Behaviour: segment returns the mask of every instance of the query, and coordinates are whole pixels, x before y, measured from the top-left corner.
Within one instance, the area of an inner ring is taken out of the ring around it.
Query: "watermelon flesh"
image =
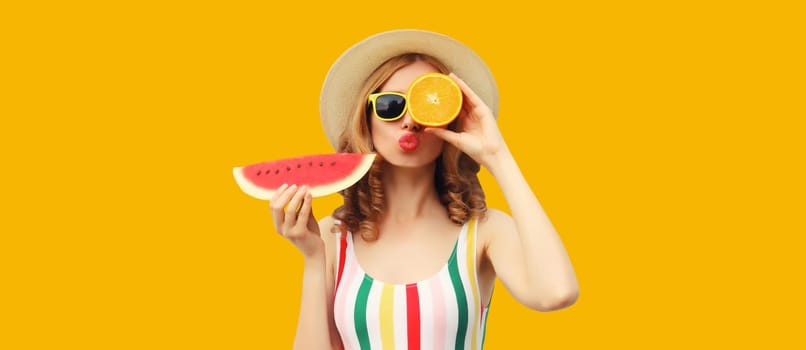
[[[306,186],[313,197],[320,197],[341,191],[351,186],[357,182],[368,172],[375,158],[375,154],[341,153],[330,154],[310,155],[265,162],[234,168],[233,173],[236,181],[242,191],[253,197],[264,200],[270,200],[278,188],[284,184]]]

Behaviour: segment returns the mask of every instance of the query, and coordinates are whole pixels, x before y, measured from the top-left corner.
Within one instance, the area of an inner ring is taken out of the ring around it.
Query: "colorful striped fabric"
[[[344,232],[339,235],[339,247],[337,254],[334,314],[336,324],[346,349],[368,350],[377,349],[483,349],[488,307],[484,308],[480,299],[476,269],[476,220],[472,219],[462,227],[449,260],[437,274],[427,280],[409,284],[388,284],[374,279],[365,272],[359,264],[353,250],[352,234]]]

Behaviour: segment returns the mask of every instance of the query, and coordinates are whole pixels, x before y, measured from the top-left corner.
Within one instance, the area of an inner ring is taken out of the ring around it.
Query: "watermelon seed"
[[[287,171],[290,171],[292,169],[289,167],[287,167]]]
[[[335,160],[334,162],[333,160],[330,165],[333,166],[336,164]]]
[[[323,162],[320,162],[319,165],[320,167],[323,166]]]
[[[278,168],[276,171],[275,169],[275,174],[279,174],[280,170]]]
[[[261,171],[259,169],[257,173],[258,176],[261,175]]]
[[[297,168],[301,168],[302,165],[301,164],[297,164]]]
[[[313,166],[312,162],[309,162],[309,166]]]

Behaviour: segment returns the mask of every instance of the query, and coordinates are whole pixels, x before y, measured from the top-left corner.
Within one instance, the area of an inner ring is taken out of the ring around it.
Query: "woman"
[[[530,309],[549,311],[573,305],[579,292],[574,271],[561,240],[517,166],[496,125],[497,89],[487,66],[466,46],[441,34],[415,30],[400,30],[375,35],[348,49],[331,67],[321,93],[321,118],[330,142],[340,152],[377,153],[376,160],[368,174],[354,186],[344,191],[344,205],[318,223],[312,215],[311,196],[305,187],[283,186],[271,200],[271,211],[277,231],[294,243],[304,256],[303,292],[295,348],[306,349],[445,349],[478,349],[483,346],[486,317],[496,277],[514,297]],[[429,128],[416,124],[405,109],[390,109],[390,105],[368,97],[383,92],[405,92],[414,79],[427,72],[449,73],[464,93],[464,105],[459,117],[449,127]],[[487,208],[477,176],[480,165],[488,169],[500,186],[513,215]]]

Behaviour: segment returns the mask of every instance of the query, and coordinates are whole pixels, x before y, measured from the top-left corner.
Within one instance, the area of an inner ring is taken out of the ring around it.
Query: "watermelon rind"
[[[321,197],[336,193],[350,187],[359,181],[370,169],[376,157],[376,154],[363,154],[360,162],[353,170],[353,171],[340,179],[329,184],[309,187],[309,191],[313,198]],[[277,189],[270,189],[258,186],[248,179],[243,173],[245,167],[233,167],[233,174],[236,182],[242,191],[252,197],[262,200],[270,200],[274,195]],[[300,186],[306,184],[296,184]]]

